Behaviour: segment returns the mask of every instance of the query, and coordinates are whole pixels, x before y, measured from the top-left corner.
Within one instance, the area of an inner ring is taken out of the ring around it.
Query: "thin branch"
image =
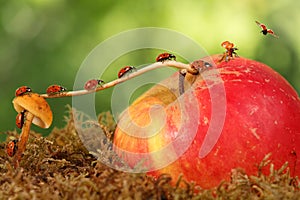
[[[171,60],[172,61],[157,62],[139,69],[123,77],[104,84],[98,87],[94,90],[84,90],[86,89],[81,90],[65,92],[62,92],[57,94],[51,95],[45,94],[41,94],[42,97],[47,98],[57,98],[64,97],[77,96],[89,94],[95,92],[109,88],[126,81],[140,75],[152,70],[168,66],[168,67],[172,67],[180,69],[184,69],[193,74],[197,72],[196,68],[192,68],[190,64],[186,64],[179,62]]]

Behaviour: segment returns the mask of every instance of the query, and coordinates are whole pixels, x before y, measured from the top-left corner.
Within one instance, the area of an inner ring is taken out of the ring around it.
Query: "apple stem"
[[[196,70],[198,69],[192,68],[190,64],[187,64],[176,61],[170,60],[171,61],[157,62],[149,65],[135,71],[118,79],[112,81],[104,84],[98,87],[94,90],[80,90],[64,92],[59,93],[54,95],[42,94],[41,95],[42,97],[47,98],[57,98],[64,97],[77,96],[89,94],[109,88],[121,83],[152,70],[159,68],[166,67],[172,67],[187,71],[193,74],[195,74],[199,71]]]
[[[180,70],[179,77],[179,93],[181,96],[184,92],[184,85],[185,77],[186,73],[182,73]]]

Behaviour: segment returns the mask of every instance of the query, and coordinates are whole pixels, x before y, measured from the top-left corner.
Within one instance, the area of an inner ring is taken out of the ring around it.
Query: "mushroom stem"
[[[29,136],[30,128],[32,121],[34,117],[34,116],[32,113],[28,112],[25,113],[25,118],[24,123],[22,129],[22,130],[18,143],[18,148],[15,156],[13,162],[15,168],[18,168],[19,164],[19,163],[21,160],[22,155],[26,148],[26,144],[28,140]]]

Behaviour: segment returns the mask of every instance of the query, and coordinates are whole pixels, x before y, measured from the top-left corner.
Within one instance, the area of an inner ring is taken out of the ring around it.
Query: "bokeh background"
[[[43,93],[50,84],[60,84],[72,90],[76,73],[86,56],[100,43],[111,36],[130,29],[145,27],[159,27],[171,29],[186,35],[199,43],[210,54],[222,53],[224,51],[220,45],[224,40],[228,40],[236,44],[240,56],[246,57],[266,63],[277,71],[289,81],[299,94],[300,90],[300,39],[299,35],[300,25],[300,0],[245,0],[241,1],[233,0],[222,1],[218,0],[205,0],[175,1],[167,0],[137,1],[129,0],[123,1],[119,0],[111,1],[106,0],[98,1],[70,0],[0,0],[0,85],[1,89],[0,96],[0,126],[1,138],[5,137],[5,131],[16,129],[15,122],[16,113],[11,104],[16,89],[20,86],[27,85],[37,92]],[[61,127],[65,125],[64,116],[68,110],[65,105],[73,103],[71,98],[61,98],[48,101],[53,110],[54,116],[54,122],[50,129],[44,130],[37,128],[33,129],[46,135],[55,127]],[[279,35],[279,39],[269,36],[262,36],[259,27],[255,24],[255,20],[265,23]],[[110,110],[110,89],[101,94],[103,102],[97,110],[99,112]],[[145,59],[145,62],[152,62],[156,56],[149,54],[132,59]],[[116,76],[119,68],[114,68],[108,76],[112,78]]]

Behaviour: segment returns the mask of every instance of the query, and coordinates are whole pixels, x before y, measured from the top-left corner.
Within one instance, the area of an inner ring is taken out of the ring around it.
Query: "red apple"
[[[178,92],[178,73],[156,85],[139,97],[121,116],[114,137],[115,150],[130,166],[144,170],[156,177],[163,173],[170,173],[175,182],[181,173],[185,180],[195,182],[203,188],[209,188],[217,185],[223,180],[230,180],[231,168],[242,168],[249,174],[257,174],[257,167],[267,153],[271,153],[271,161],[277,169],[288,161],[292,176],[300,176],[300,169],[298,155],[300,155],[300,101],[296,92],[284,78],[268,66],[259,62],[243,58],[236,58],[227,62],[218,63],[219,55],[203,59],[209,62],[211,58],[217,65],[196,76],[188,74],[185,79],[185,91],[181,96]],[[268,173],[266,169],[263,173]],[[189,87],[188,83],[192,83]]]

